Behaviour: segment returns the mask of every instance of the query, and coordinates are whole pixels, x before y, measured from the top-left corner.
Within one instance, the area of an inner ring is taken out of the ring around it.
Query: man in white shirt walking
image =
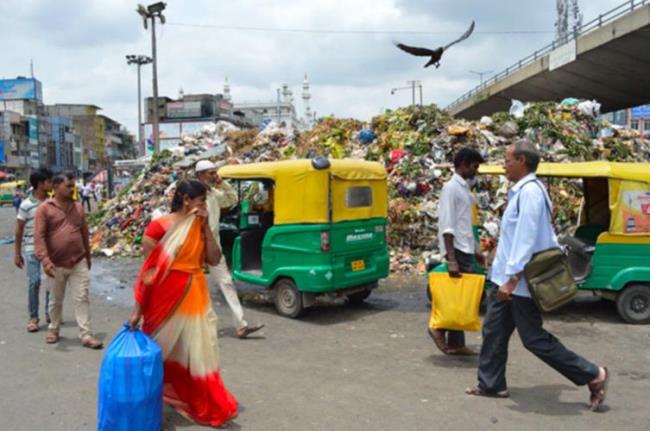
[[[451,179],[444,185],[439,199],[438,224],[439,247],[448,264],[448,272],[451,277],[461,277],[463,273],[476,273],[474,262],[475,257],[481,265],[484,265],[484,259],[474,238],[473,229],[473,216],[474,206],[476,202],[468,183],[477,173],[479,165],[485,161],[479,152],[469,147],[459,149],[454,158],[454,166],[455,172]],[[441,329],[429,329],[429,333],[437,347],[445,354],[460,355],[471,355],[476,354],[465,345],[465,339],[464,332]]]
[[[196,163],[195,170],[197,179],[208,187],[207,202],[209,223],[217,242],[221,246],[219,233],[221,208],[229,208],[237,203],[238,198],[234,189],[218,175],[216,166],[208,160],[203,160]],[[239,338],[244,338],[253,333],[262,329],[265,325],[257,325],[251,326],[244,320],[243,309],[239,300],[236,289],[228,268],[225,257],[223,255],[218,265],[209,269],[214,281],[218,284],[232,312],[236,328],[236,333]]]
[[[535,175],[540,157],[535,145],[524,139],[506,148],[505,175],[514,185],[509,192],[508,204],[503,215],[495,259],[490,270],[489,279],[499,287],[496,293],[496,300],[490,301],[482,330],[483,342],[479,358],[478,385],[465,390],[467,394],[505,398],[509,396],[506,381],[506,364],[508,356],[508,344],[515,327],[525,348],[576,385],[588,385],[590,393],[590,408],[594,411],[598,410],[605,400],[609,375],[607,368],[598,366],[569,350],[555,337],[543,328],[542,315],[531,297],[526,279],[523,275],[524,268],[535,253],[557,246],[557,239],[552,226],[552,204],[544,186]]]

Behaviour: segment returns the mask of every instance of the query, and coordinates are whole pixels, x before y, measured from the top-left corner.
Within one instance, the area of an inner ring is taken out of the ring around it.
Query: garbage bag
[[[519,101],[520,100],[513,99],[511,102],[511,106],[509,112],[512,116],[518,119],[522,118],[524,116],[526,109],[526,107],[523,102]]]
[[[442,329],[472,331],[480,331],[479,308],[485,280],[485,276],[474,274],[464,274],[459,278],[451,278],[448,273],[437,273],[431,272],[429,276],[429,285],[432,301],[432,309],[429,323],[430,329]]]
[[[98,431],[160,431],[162,422],[163,392],[163,372],[162,351],[155,341],[139,330],[131,331],[127,322],[123,328],[118,332],[105,353],[100,370],[98,396]]]
[[[591,101],[586,101],[582,102],[577,105],[579,111],[584,115],[589,117],[596,118],[600,115],[601,104],[593,100]]]

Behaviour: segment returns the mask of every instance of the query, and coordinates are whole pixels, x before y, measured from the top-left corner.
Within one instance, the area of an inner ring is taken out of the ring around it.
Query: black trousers
[[[88,213],[91,212],[91,206],[90,197],[82,197],[82,207],[83,205],[83,204],[87,204],[88,212]]]
[[[457,249],[454,249],[457,262],[458,262],[460,271],[463,273],[477,273],[473,255],[465,253]],[[465,335],[463,331],[455,331],[449,330],[447,333],[447,345],[451,348],[456,348],[465,346]]]
[[[480,389],[486,392],[497,392],[507,389],[506,376],[506,366],[508,355],[508,346],[511,335],[516,327],[525,348],[568,379],[577,385],[585,385],[597,377],[599,371],[598,367],[565,347],[558,339],[543,328],[543,323],[541,314],[533,300],[525,297],[513,296],[511,301],[497,301],[496,296],[496,289],[490,289],[487,314],[484,320],[482,332],[483,340],[479,359],[478,380]]]

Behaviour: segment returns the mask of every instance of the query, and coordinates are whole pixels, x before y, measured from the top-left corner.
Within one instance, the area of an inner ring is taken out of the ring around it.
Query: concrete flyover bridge
[[[573,97],[598,100],[602,105],[602,112],[609,112],[650,102],[650,0],[629,0],[619,6],[601,15],[596,19],[583,25],[579,32],[570,36],[564,45],[554,42],[504,70],[462,96],[447,107],[449,112],[460,117],[475,119],[500,111],[508,110],[512,99],[527,101],[559,101],[567,97]]]

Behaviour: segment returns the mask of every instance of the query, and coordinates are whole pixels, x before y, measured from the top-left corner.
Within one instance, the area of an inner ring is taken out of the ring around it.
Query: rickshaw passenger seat
[[[588,243],[578,238],[571,236],[566,236],[559,241],[566,247],[568,261],[573,275],[577,281],[581,281],[587,278],[591,272],[591,257],[595,249],[594,245]]]

